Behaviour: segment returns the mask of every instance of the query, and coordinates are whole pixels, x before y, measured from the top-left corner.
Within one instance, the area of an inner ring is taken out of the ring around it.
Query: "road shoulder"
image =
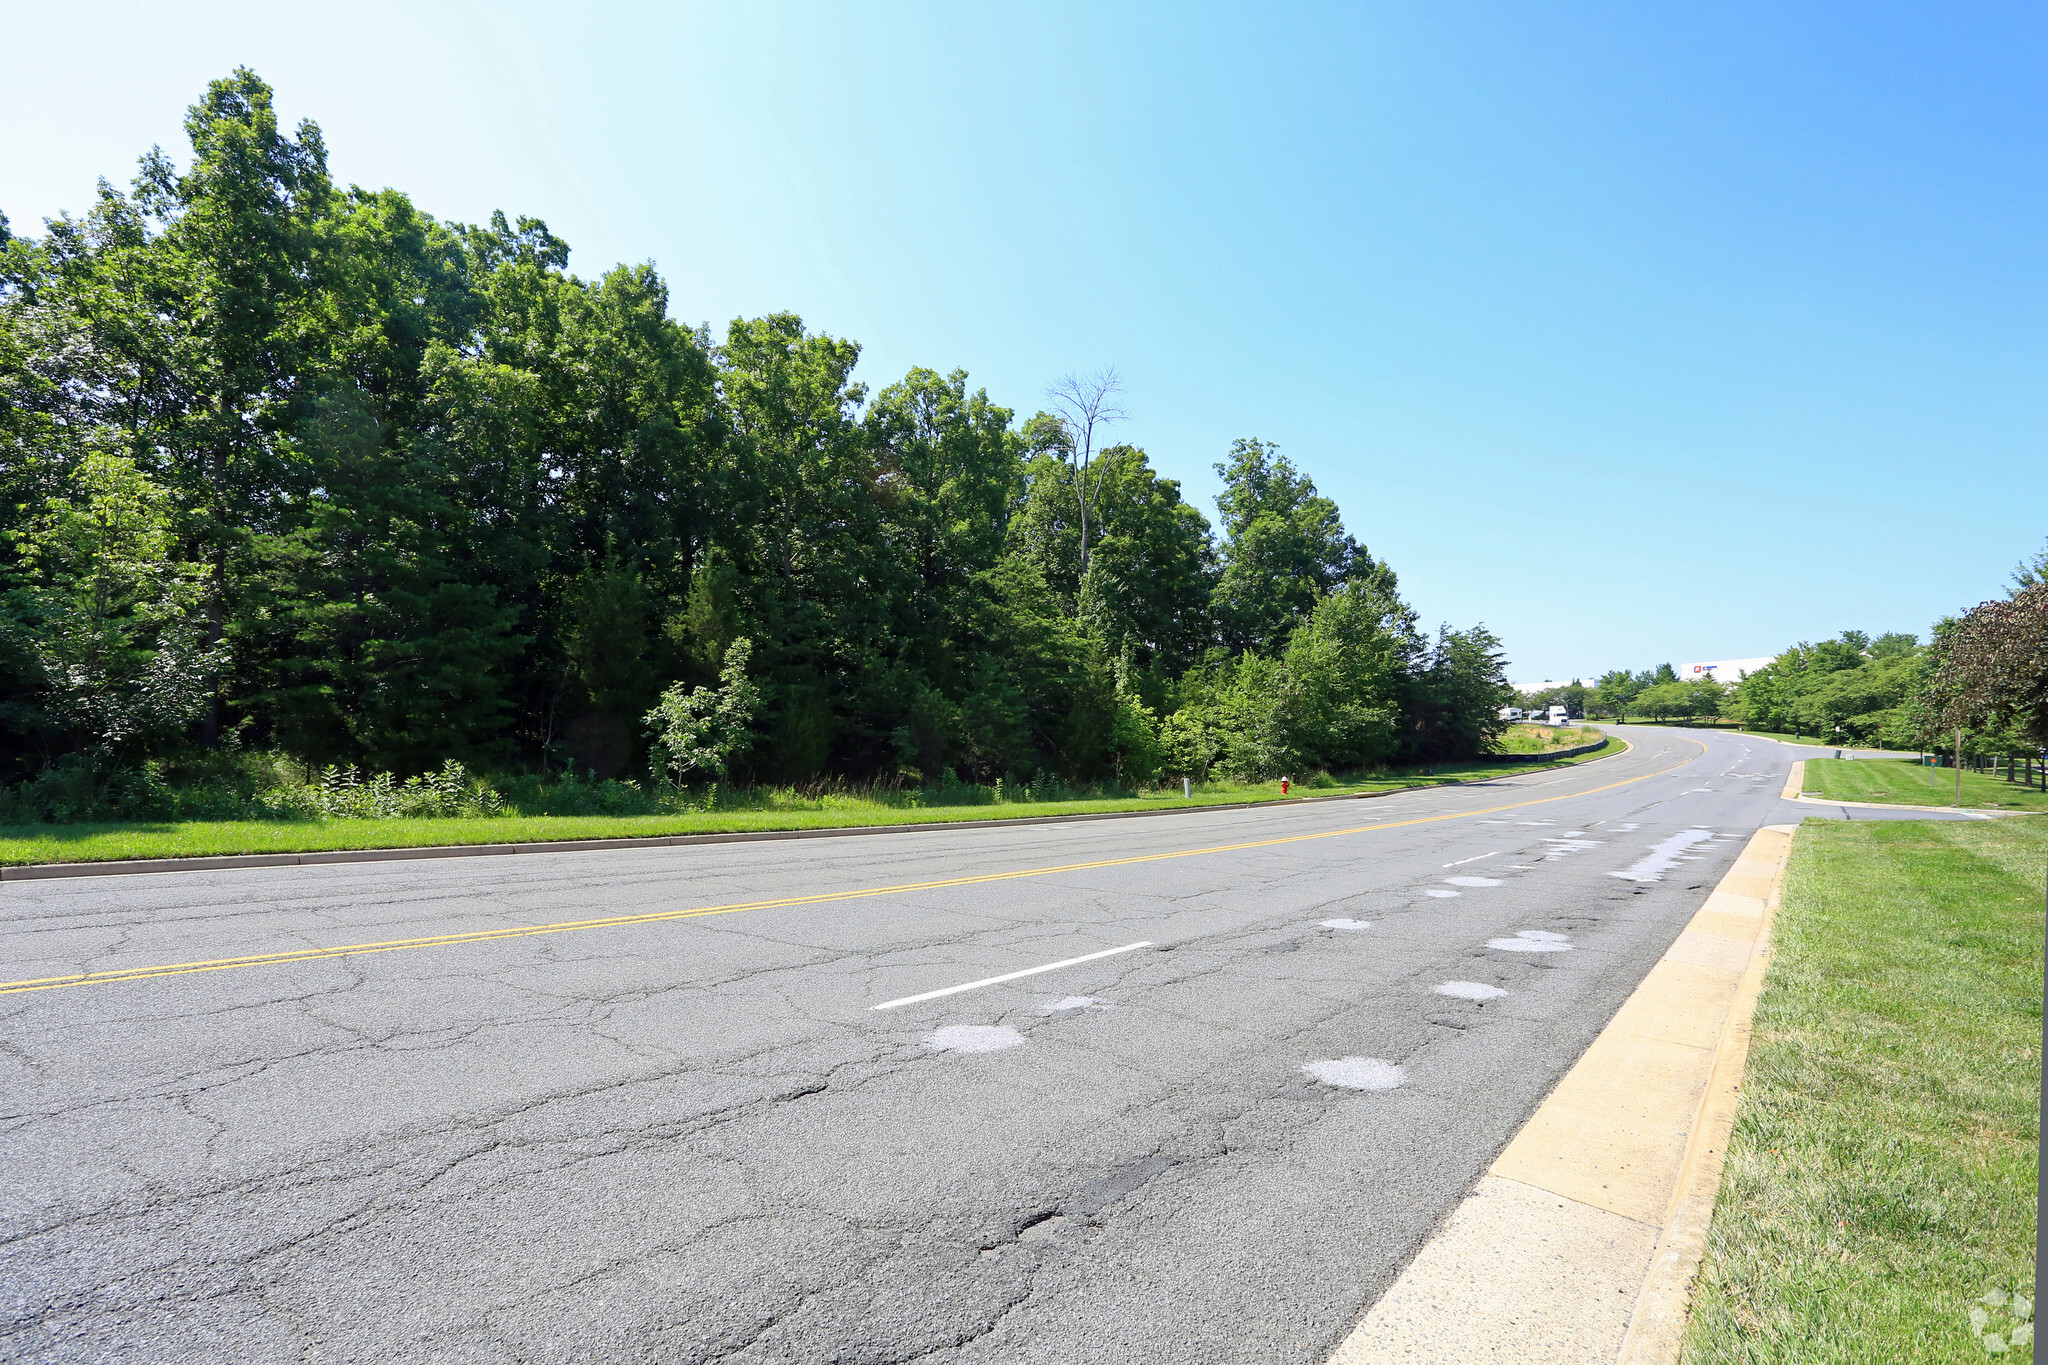
[[[1319,803],[1375,799],[1466,786],[1487,785],[1511,778],[1577,767],[1627,754],[1635,746],[1615,736],[1618,747],[1611,752],[1586,754],[1558,763],[1526,768],[1510,766],[1479,776],[1368,791],[1241,802],[1175,805],[1155,808],[1036,816],[1016,815],[995,818],[641,836],[266,852],[0,865],[0,881],[306,866],[347,863],[684,847],[696,845],[959,831],[1294,807]]]
[[[1683,1332],[1687,1292],[1704,1247],[1748,1043],[1750,1019],[1768,958],[1770,931],[1795,826],[1763,827],[1663,957],[1455,1211],[1330,1358],[1330,1365],[1513,1359],[1522,1362],[1669,1362]]]

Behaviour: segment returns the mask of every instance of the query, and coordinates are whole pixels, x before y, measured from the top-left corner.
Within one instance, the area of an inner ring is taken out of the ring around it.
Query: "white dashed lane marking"
[[[1458,860],[1442,865],[1445,868],[1453,867],[1498,856],[1499,851],[1493,851],[1488,853]]]
[[[977,989],[1123,953],[1150,946],[1152,941],[1138,942],[957,985],[938,989],[881,1003],[870,1008],[876,1010],[885,1010]]]

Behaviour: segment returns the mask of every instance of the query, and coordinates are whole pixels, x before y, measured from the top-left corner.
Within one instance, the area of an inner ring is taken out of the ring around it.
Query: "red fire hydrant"
[[[1283,777],[1281,781],[1281,793],[1284,795],[1288,794],[1290,789],[1290,779]]]

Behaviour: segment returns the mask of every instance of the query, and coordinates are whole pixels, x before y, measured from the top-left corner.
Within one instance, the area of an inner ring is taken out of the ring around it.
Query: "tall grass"
[[[1283,798],[1279,782],[1206,781],[1185,794],[1178,783],[1146,788],[1080,787],[1059,782],[902,784],[823,782],[800,786],[707,786],[685,791],[649,791],[637,782],[529,775],[483,784],[453,765],[415,782],[382,775],[311,774],[291,764],[280,782],[248,795],[218,787],[195,817],[192,789],[173,789],[174,809],[156,816],[59,820],[0,816],[0,865],[473,844],[477,845],[846,827],[1154,810],[1261,802]],[[1284,795],[1365,795],[1459,780],[1500,778],[1501,765],[1476,762],[1348,775],[1306,774]],[[1514,771],[1544,770],[1540,762]],[[1573,765],[1600,755],[1563,760]]]
[[[131,821],[251,821],[390,820],[689,815],[716,812],[895,812],[942,808],[1052,805],[1182,795],[1180,782],[1138,785],[1072,783],[1046,775],[1025,781],[965,782],[949,773],[934,783],[824,779],[800,785],[706,783],[682,789],[628,778],[599,779],[571,772],[483,777],[451,759],[432,772],[402,777],[389,771],[366,773],[349,764],[314,770],[277,753],[216,755],[179,770],[155,762],[120,769],[75,762],[47,770],[35,779],[0,791],[0,825],[67,824]],[[1266,792],[1277,784],[1214,780],[1195,784],[1206,796]],[[1311,773],[1292,785],[1310,790],[1331,788],[1338,782],[1327,773]],[[1353,780],[1381,780],[1387,775],[1376,771]]]
[[[1558,727],[1518,724],[1506,731],[1496,743],[1495,752],[1513,754],[1535,754],[1597,742],[1603,738],[1603,732],[1593,728],[1564,726]]]

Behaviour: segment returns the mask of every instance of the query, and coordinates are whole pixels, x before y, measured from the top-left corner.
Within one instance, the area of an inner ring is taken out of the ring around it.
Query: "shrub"
[[[0,792],[0,822],[59,823],[164,820],[480,817],[508,813],[503,798],[491,785],[467,772],[463,765],[450,759],[436,772],[399,780],[390,771],[364,776],[352,765],[326,768],[315,783],[300,782],[295,764],[281,755],[228,753],[210,755],[181,770],[154,760],[135,765],[120,765],[102,755],[73,755],[46,769],[32,779]]]
[[[390,771],[360,777],[354,764],[326,767],[316,783],[265,792],[254,804],[266,812],[298,817],[371,819],[405,818],[486,817],[506,814],[505,801],[489,784],[470,775],[461,763],[450,759],[437,772],[409,777],[400,783]]]

